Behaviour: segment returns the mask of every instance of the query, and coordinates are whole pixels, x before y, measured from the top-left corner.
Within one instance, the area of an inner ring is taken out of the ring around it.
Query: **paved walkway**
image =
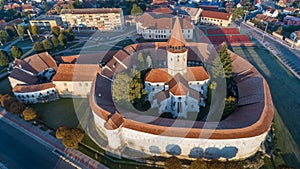
[[[0,108],[0,119],[14,127],[30,136],[36,140],[40,143],[54,150],[53,151],[53,152],[63,159],[76,168],[93,169],[108,169],[107,167],[92,159],[86,155],[77,150],[65,148],[62,144],[60,140],[57,139],[50,135],[48,130],[46,131],[41,130],[38,126],[35,126],[30,123],[25,121],[17,116],[14,115],[5,111],[4,109]]]

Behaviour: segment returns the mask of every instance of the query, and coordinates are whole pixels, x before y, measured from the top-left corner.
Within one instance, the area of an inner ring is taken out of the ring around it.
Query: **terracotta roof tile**
[[[52,56],[47,53],[48,52],[44,52],[42,53],[36,54],[26,58],[22,60],[19,64],[21,67],[23,69],[35,74],[44,70],[48,68],[54,68],[55,70],[57,69],[57,65],[55,61],[52,57]]]
[[[185,46],[185,44],[186,42],[182,32],[181,23],[180,25],[179,19],[177,16],[176,18],[172,32],[172,33],[168,41],[168,46],[178,47],[179,46]]]
[[[177,83],[177,84],[170,89],[170,91],[173,95],[178,96],[187,95],[187,94],[189,90],[189,89],[186,85],[180,82]]]
[[[12,91],[15,93],[23,93],[34,92],[43,90],[53,88],[56,86],[51,82],[49,83],[47,83],[35,85],[17,85],[14,87]]]
[[[165,13],[170,14],[174,12],[169,8],[163,7],[158,7],[160,8],[156,8],[152,10],[152,12],[157,13]]]
[[[168,74],[167,69],[162,69],[164,68],[158,69],[159,68],[155,69],[151,69],[147,74],[145,80],[146,81],[154,83],[165,82],[165,83],[169,81],[171,78],[172,77]]]
[[[115,113],[111,115],[111,116],[104,125],[105,128],[109,130],[113,130],[118,128],[123,124],[124,120],[123,116],[117,112],[115,112]]]
[[[97,73],[98,69],[98,65],[96,64],[60,64],[60,65],[54,77],[53,76],[53,81],[93,81]]]
[[[190,81],[203,81],[209,79],[209,76],[205,69],[201,66],[196,66],[198,67],[188,67],[187,70],[187,80]]]
[[[227,13],[219,12],[204,10],[203,10],[201,14],[202,17],[213,18],[224,20],[229,20],[229,19],[231,16],[231,14]]]

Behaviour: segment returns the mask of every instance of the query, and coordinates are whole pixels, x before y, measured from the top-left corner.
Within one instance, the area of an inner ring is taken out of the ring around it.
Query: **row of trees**
[[[237,89],[236,84],[232,77],[233,70],[232,66],[232,62],[230,54],[228,52],[228,48],[226,44],[223,44],[222,48],[218,51],[218,57],[213,61],[212,76],[215,81],[211,83],[215,86],[210,88],[213,89],[219,84],[217,84],[218,79],[226,79],[227,93],[227,95],[225,99],[225,105],[222,116],[222,119],[224,119],[232,113],[237,109],[237,97],[236,99]]]
[[[59,45],[63,47],[66,46],[67,42],[69,41],[73,41],[75,37],[73,32],[71,28],[66,29],[65,31],[60,29],[59,27],[55,26],[56,27],[52,27],[52,33],[54,36],[49,39],[45,39],[41,42],[35,42],[34,45],[33,49],[37,52],[48,51],[53,50],[51,49],[56,49]]]
[[[76,128],[68,129],[67,127],[63,126],[61,127],[59,127],[56,131],[56,137],[57,139],[61,139],[64,146],[68,148],[78,148],[78,144],[83,140],[84,136],[84,132],[80,129]]]
[[[0,50],[0,66],[3,67],[7,67],[9,64],[10,60],[19,59],[23,54],[23,53],[22,49],[16,46],[12,46],[10,50],[10,55],[11,53],[10,57],[9,55],[6,51],[2,50]]]
[[[4,95],[0,94],[0,98],[1,106],[6,110],[16,115],[22,114],[24,120],[28,121],[33,120],[37,118],[37,113],[32,108],[28,107],[27,107],[16,99],[16,98],[11,96],[7,94]]]
[[[241,162],[233,161],[221,162],[217,160],[206,161],[202,159],[198,159],[194,161],[193,161],[190,166],[189,169],[242,169],[244,168]],[[165,165],[164,168],[167,169],[182,169],[182,162],[177,158],[178,157],[172,156],[165,161]]]

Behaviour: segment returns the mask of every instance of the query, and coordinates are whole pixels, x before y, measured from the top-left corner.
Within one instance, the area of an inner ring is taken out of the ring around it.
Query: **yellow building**
[[[36,18],[29,21],[31,26],[38,26],[41,30],[42,31],[51,31],[51,28],[55,26],[62,26],[62,21],[60,17],[59,16],[51,15],[44,15],[40,16]]]

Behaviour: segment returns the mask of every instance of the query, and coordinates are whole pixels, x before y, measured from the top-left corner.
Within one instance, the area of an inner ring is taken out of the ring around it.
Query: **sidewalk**
[[[42,130],[37,126],[32,125],[30,122],[27,122],[17,116],[14,115],[5,111],[4,109],[0,108],[0,119],[10,125],[21,131],[36,140],[40,143],[52,149],[54,153],[64,160],[68,162],[68,163],[76,168],[93,169],[108,169],[107,167],[92,159],[86,155],[77,150],[65,148],[62,144],[61,141],[55,138],[49,134],[49,130],[45,131]]]

